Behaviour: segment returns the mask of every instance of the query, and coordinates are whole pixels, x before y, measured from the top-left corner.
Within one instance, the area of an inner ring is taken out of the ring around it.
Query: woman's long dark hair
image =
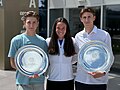
[[[62,22],[66,24],[66,33],[64,37],[65,41],[64,46],[64,55],[69,57],[70,56],[74,55],[75,53],[75,49],[73,43],[73,41],[71,37],[69,25],[66,19],[62,17],[60,17],[56,19],[52,27],[51,39],[49,45],[48,49],[48,53],[52,55],[57,55],[58,54],[59,56],[60,51],[59,53],[58,40],[57,42],[58,38],[58,35],[56,33],[56,26],[58,22]]]

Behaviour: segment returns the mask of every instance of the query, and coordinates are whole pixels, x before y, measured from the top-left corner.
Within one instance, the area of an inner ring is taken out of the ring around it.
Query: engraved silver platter
[[[78,62],[82,67],[82,68],[88,72],[104,71],[108,70],[110,68],[112,60],[111,62],[111,52],[108,46],[104,43],[100,41],[90,41],[86,43],[80,48],[78,55]]]
[[[48,65],[48,59],[47,55],[40,47],[33,45],[27,45],[22,47],[17,51],[17,52],[15,56],[15,63],[18,70],[23,74],[27,76],[33,76],[34,74],[38,74],[39,76],[44,73],[47,69]]]

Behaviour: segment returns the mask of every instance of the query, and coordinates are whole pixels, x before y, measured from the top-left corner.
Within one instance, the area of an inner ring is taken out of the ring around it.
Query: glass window
[[[119,26],[120,22],[120,8],[119,10],[120,6],[120,5],[107,5],[109,6],[104,6],[104,16],[103,21],[104,19],[103,23],[103,27],[106,31],[110,33],[112,40],[112,44],[113,52],[115,57],[115,61],[113,67],[115,67],[117,70],[119,68],[120,70],[119,64],[120,66],[120,60],[119,62],[120,56],[120,24]]]
[[[39,14],[40,18],[39,23],[40,21],[39,30],[39,35],[45,38],[47,37],[47,0],[39,0]]]
[[[63,9],[50,9],[50,20],[49,24],[50,22],[49,33],[50,35],[48,36],[51,36],[52,26],[55,20],[59,17],[63,17]]]
[[[69,24],[72,36],[76,36],[74,35],[81,30],[82,30],[83,26],[81,22],[80,23],[79,13],[81,9],[79,8],[80,9],[76,8],[73,8],[69,9]]]

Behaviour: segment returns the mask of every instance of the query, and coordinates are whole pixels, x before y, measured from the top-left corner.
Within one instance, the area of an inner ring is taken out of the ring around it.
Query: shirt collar
[[[90,33],[90,34],[93,33],[97,33],[97,27],[94,25],[93,29]],[[85,28],[84,29],[84,33],[86,33]]]

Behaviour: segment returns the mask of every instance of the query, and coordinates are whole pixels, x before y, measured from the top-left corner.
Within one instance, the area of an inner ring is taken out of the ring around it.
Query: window
[[[120,69],[119,65],[120,67],[120,60],[119,62],[120,56],[120,24],[119,26],[120,22],[120,8],[119,10],[120,6],[120,5],[106,5],[108,6],[104,6],[104,14],[103,18],[104,22],[103,23],[103,27],[106,31],[110,33],[112,40],[112,47],[115,58],[115,61],[113,67],[116,69]]]
[[[48,36],[51,36],[52,26],[55,20],[59,17],[63,17],[63,9],[50,9],[50,20],[49,24],[50,22],[49,33],[50,35]]]

